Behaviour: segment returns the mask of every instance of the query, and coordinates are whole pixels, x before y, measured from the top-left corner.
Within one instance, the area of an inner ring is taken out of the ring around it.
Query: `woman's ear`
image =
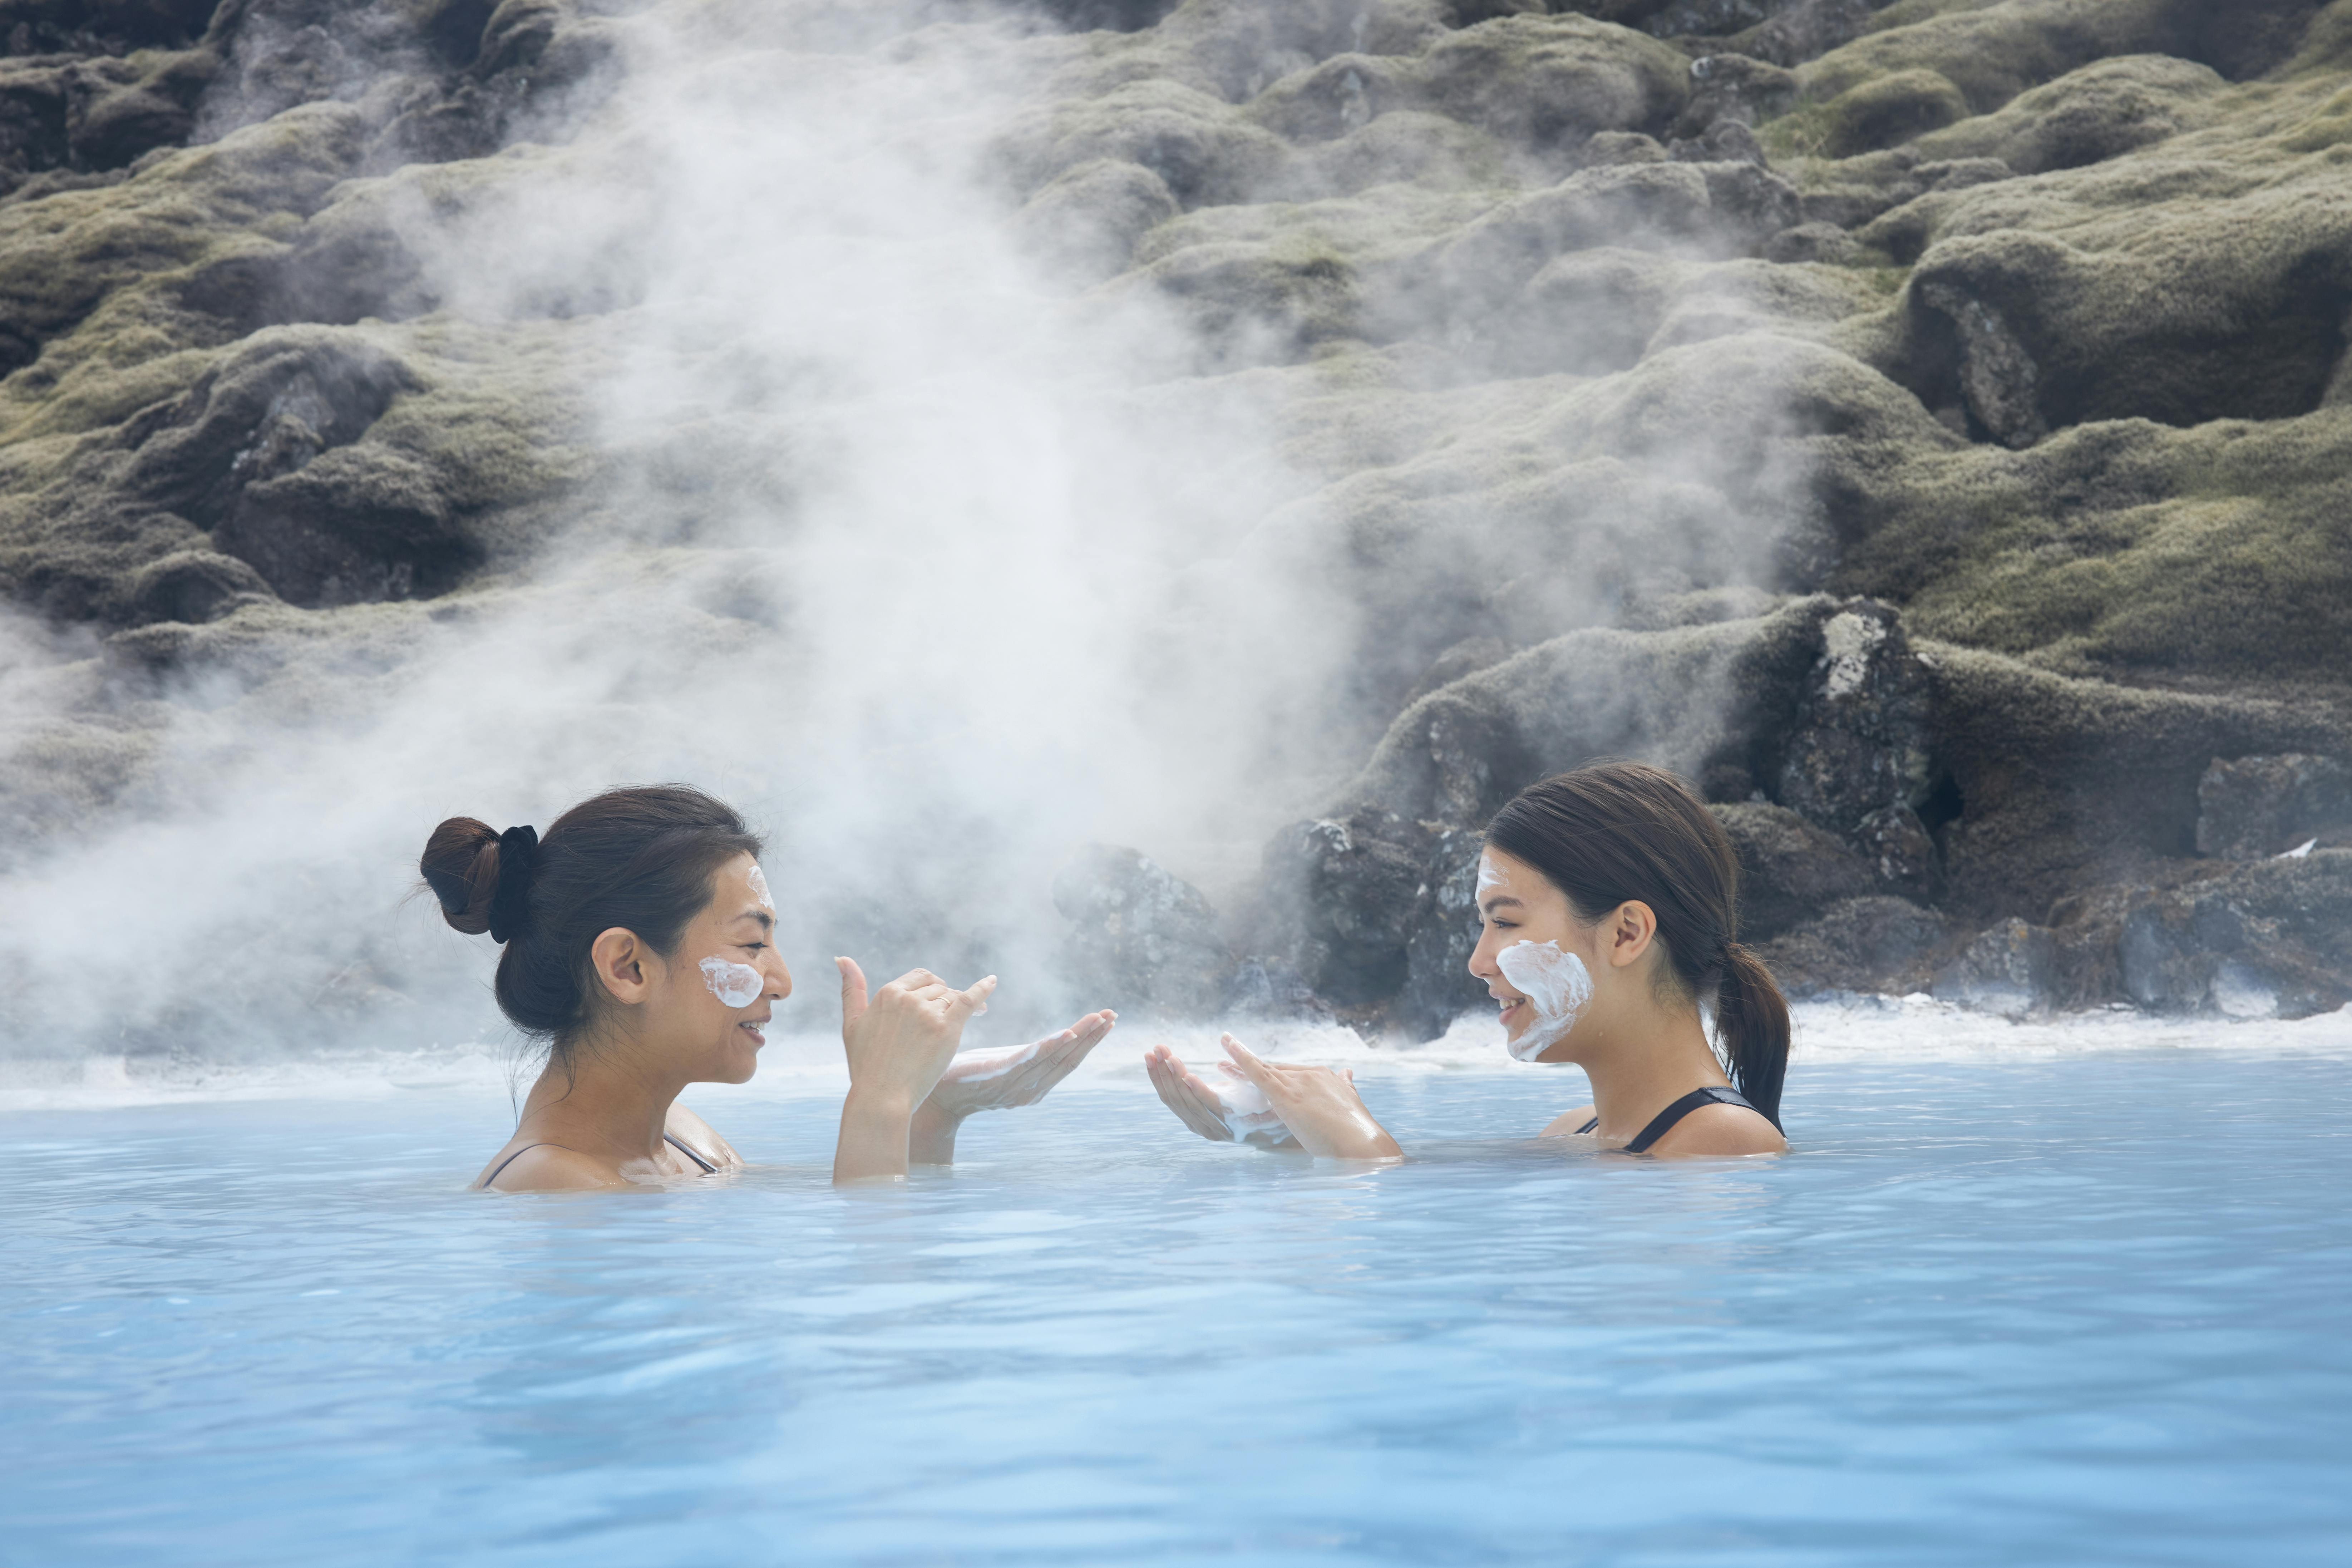
[[[592,968],[609,996],[625,1005],[642,1003],[650,992],[651,983],[647,973],[649,954],[634,932],[625,928],[611,928],[599,934],[591,949]]]
[[[1606,921],[1607,944],[1606,958],[1611,966],[1621,968],[1639,961],[1651,948],[1656,931],[1656,917],[1650,906],[1636,900],[1622,904]]]

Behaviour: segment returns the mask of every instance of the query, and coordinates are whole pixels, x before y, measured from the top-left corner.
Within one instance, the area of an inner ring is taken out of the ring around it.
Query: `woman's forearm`
[[[951,1165],[954,1159],[957,1135],[962,1119],[940,1110],[932,1101],[928,1100],[914,1111],[909,1122],[908,1156],[909,1164]]]
[[[910,1116],[905,1101],[861,1094],[854,1086],[844,1103],[834,1167],[835,1184],[882,1177],[904,1176],[908,1164]]]
[[[1402,1149],[1391,1134],[1367,1111],[1344,1125],[1321,1130],[1328,1147],[1310,1148],[1309,1152],[1320,1157],[1374,1160],[1402,1158]]]

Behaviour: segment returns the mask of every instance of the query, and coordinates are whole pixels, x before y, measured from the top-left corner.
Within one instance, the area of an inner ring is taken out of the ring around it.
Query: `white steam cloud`
[[[787,47],[805,7],[782,7],[767,38],[696,29],[694,7],[668,7],[631,23],[618,91],[567,146],[509,153],[514,178],[452,215],[394,204],[457,336],[509,353],[560,339],[608,459],[593,487],[556,510],[541,557],[504,583],[424,605],[348,611],[259,688],[181,689],[148,809],[16,867],[0,890],[0,942],[16,976],[4,1018],[16,1052],[164,1048],[215,1055],[494,1034],[488,942],[446,931],[429,898],[404,902],[426,832],[446,815],[539,824],[613,783],[683,779],[730,799],[763,827],[808,1028],[830,1007],[824,934],[885,972],[919,960],[970,980],[983,963],[1050,1006],[1053,869],[1087,838],[1143,843],[1180,866],[1230,864],[1309,796],[1298,748],[1356,628],[1314,573],[1226,567],[1266,513],[1298,493],[1238,385],[1187,401],[1139,383],[1137,366],[1181,358],[1181,331],[1145,295],[1083,311],[1016,251],[982,162],[1024,80],[1014,26],[936,26],[878,53],[820,53]],[[25,731],[81,664],[31,647],[0,688]],[[550,327],[551,300],[594,304],[600,321]],[[91,984],[93,953],[130,985]]]
[[[1518,646],[1618,613],[1629,577],[1706,588],[1764,574],[1769,531],[1745,512],[1800,487],[1767,458],[1779,416],[1680,369],[1703,350],[1664,342],[1644,389],[1528,368],[1446,326],[1447,297],[1422,300],[1427,331],[1386,360],[1228,370],[1250,332],[1134,274],[1087,292],[1012,214],[1000,153],[1045,79],[1097,47],[984,8],[671,0],[600,23],[621,64],[583,121],[485,160],[411,166],[340,197],[337,210],[394,233],[432,314],[349,329],[511,421],[516,384],[549,426],[496,437],[571,454],[574,482],[535,513],[541,537],[456,595],[206,627],[220,656],[117,711],[163,738],[152,771],[110,782],[47,724],[114,679],[87,643],[0,621],[0,745],[74,798],[0,876],[0,1053],[182,1050],[202,1058],[497,1037],[488,942],[446,931],[430,899],[408,900],[425,834],[446,816],[539,825],[608,784],[681,779],[730,799],[765,830],[785,954],[803,986],[785,1029],[826,1024],[835,951],[885,974],[919,961],[962,982],[996,970],[1006,1028],[1100,999],[1060,994],[1051,875],[1088,839],[1132,845],[1221,898],[1247,878],[1272,830],[1324,803],[1436,649],[1482,633]],[[1408,125],[1352,132],[1267,174],[1267,199],[1348,198],[1381,155],[1431,163]],[[1588,297],[1566,284],[1530,354],[1571,364]],[[1739,385],[1769,384],[1785,350],[1751,337],[1724,362]],[[1446,195],[1450,223],[1510,190]],[[1537,298],[1551,274],[1486,280]],[[1394,549],[1376,573],[1350,528]],[[1333,233],[1375,220],[1338,200]],[[1276,50],[1267,79],[1313,62]]]

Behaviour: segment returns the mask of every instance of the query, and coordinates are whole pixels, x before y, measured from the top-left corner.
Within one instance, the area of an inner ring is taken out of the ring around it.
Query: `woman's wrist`
[[[933,1164],[950,1164],[953,1163],[957,1133],[963,1117],[941,1110],[933,1100],[929,1100],[915,1109],[909,1120],[908,1137],[908,1158],[910,1163]]]
[[[910,1110],[906,1095],[865,1088],[853,1084],[843,1106],[834,1173],[835,1182],[905,1174],[908,1163]]]

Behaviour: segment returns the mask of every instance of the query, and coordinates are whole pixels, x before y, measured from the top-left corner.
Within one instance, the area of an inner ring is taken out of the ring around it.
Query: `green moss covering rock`
[[[667,170],[598,111],[650,17],[709,56],[688,95],[743,108],[944,59],[1021,86],[975,170],[1075,331],[1148,315],[1165,328],[1110,401],[1133,414],[1239,407],[1269,427],[1283,465],[1200,566],[1270,581],[1309,570],[1354,626],[1319,776],[1347,778],[1280,847],[1333,889],[1312,950],[1255,955],[1312,979],[1359,1019],[1432,1031],[1458,1005],[1459,888],[1482,815],[1539,773],[1620,751],[1683,768],[1746,837],[1757,931],[1806,984],[2227,1011],[2324,1005],[2342,955],[2317,933],[2341,868],[2228,868],[2199,849],[2200,780],[2252,757],[2351,758],[2352,0],[1601,0],[1551,6],[1416,0],[1192,0],[1130,31],[1061,31],[982,16],[715,0],[615,11],[552,0],[93,5],[0,0],[30,49],[0,60],[0,593],[71,647],[0,763],[0,809],[29,843],[166,798],[149,745],[193,675],[302,713],[367,701],[452,617],[535,592],[551,543],[691,576],[709,520],[791,503],[803,455],[756,406],[690,397],[616,434],[593,391],[624,360],[646,279],[628,222],[580,228],[557,266],[488,274],[500,225],[564,213],[567,189],[629,189],[654,213]],[[722,343],[681,349],[687,376],[728,385]],[[1857,637],[1864,709],[1832,693]]]

